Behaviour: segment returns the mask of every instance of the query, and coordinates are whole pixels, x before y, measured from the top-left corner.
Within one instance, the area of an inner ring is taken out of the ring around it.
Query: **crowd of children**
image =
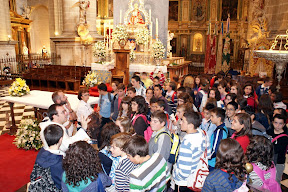
[[[65,152],[59,150],[64,134],[62,129],[56,124],[51,124],[44,130],[42,139],[47,143],[48,147],[40,151],[37,157],[33,171],[38,167],[49,168],[53,187],[59,190],[68,191],[158,191],[234,191],[263,190],[281,191],[280,184],[285,166],[288,142],[286,105],[282,101],[282,94],[273,90],[271,78],[265,78],[263,84],[258,86],[248,82],[238,82],[220,73],[211,79],[198,76],[187,75],[182,82],[165,82],[165,78],[161,72],[154,77],[151,73],[151,80],[147,73],[137,74],[131,78],[131,84],[126,87],[121,83],[112,82],[113,93],[109,93],[105,84],[101,83],[98,88],[100,94],[98,108],[96,112],[91,112],[91,107],[86,105],[89,98],[88,91],[80,90],[78,97],[82,103],[77,114],[83,114],[90,113],[85,118],[89,119],[86,131],[92,140],[96,140],[97,145],[90,145],[90,140],[73,142]],[[30,189],[36,184],[32,179]]]

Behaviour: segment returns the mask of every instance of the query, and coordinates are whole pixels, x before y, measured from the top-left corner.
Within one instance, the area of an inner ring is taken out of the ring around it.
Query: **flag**
[[[214,34],[213,37],[212,45],[211,47],[210,56],[209,67],[208,72],[209,74],[213,74],[215,73],[216,61],[216,34]]]
[[[205,58],[204,73],[206,73],[207,74],[209,70],[210,56],[211,49],[210,34],[211,26],[211,22],[209,21],[208,31],[207,35],[206,48]]]
[[[225,39],[223,51],[222,65],[221,70],[225,72],[229,70],[230,66],[230,28],[229,30],[230,26],[230,14],[228,14],[227,22],[227,26],[226,33],[227,33]]]
[[[223,20],[221,23],[221,30],[218,38],[218,42],[217,55],[216,66],[215,73],[217,73],[221,71],[222,67],[222,57],[223,41],[223,34],[224,30],[223,25]]]

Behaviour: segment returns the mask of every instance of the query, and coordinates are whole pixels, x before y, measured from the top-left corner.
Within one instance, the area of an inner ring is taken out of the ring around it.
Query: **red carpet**
[[[13,143],[15,136],[11,136],[6,134],[0,136],[0,192],[11,192],[17,190],[30,181],[30,175],[32,171],[35,161],[38,152],[32,150],[28,151],[17,148]]]

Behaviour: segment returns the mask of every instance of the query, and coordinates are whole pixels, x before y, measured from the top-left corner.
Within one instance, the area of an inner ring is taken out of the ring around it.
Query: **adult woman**
[[[62,190],[66,192],[71,191],[105,191],[104,188],[112,184],[110,178],[103,173],[100,162],[98,157],[97,152],[91,145],[84,141],[78,141],[78,142],[71,144],[66,152],[66,156],[63,160],[63,166],[64,172],[62,178]]]
[[[209,192],[215,191],[230,192],[235,190],[241,187],[246,179],[246,170],[244,166],[244,155],[243,150],[238,142],[230,138],[228,138],[221,141],[216,157],[216,169],[209,173],[205,181],[202,191]],[[248,187],[247,190],[248,192]]]
[[[248,114],[244,113],[237,113],[233,119],[231,128],[236,132],[232,134],[231,138],[232,138],[239,142],[239,143],[243,149],[244,153],[246,153],[247,147],[249,145],[251,136],[252,135],[251,130],[251,118]]]
[[[81,122],[82,115],[85,119],[86,118],[91,114],[92,114],[94,110],[93,109],[90,105],[90,104],[87,103],[89,99],[89,92],[87,88],[83,88],[85,89],[80,89],[78,93],[78,99],[80,100],[78,105],[76,113],[77,115],[77,121],[80,122]]]
[[[136,133],[137,134],[143,136],[144,136],[144,132],[147,128],[148,127],[147,116],[146,116],[148,112],[148,106],[146,102],[144,97],[140,96],[136,96],[132,99],[131,106],[133,115],[132,116],[132,125]]]

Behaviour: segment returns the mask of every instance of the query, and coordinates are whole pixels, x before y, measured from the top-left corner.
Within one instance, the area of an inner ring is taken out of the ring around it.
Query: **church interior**
[[[0,11],[0,107],[0,134],[9,133],[11,124],[19,125],[22,118],[35,117],[35,106],[15,103],[12,121],[10,111],[14,107],[2,97],[9,96],[8,89],[13,81],[17,78],[23,78],[31,90],[38,90],[52,92],[62,89],[65,93],[76,95],[81,88],[85,87],[85,77],[93,72],[98,76],[97,82],[111,83],[116,80],[125,85],[129,84],[134,73],[153,72],[160,70],[165,75],[168,82],[189,74],[195,76],[199,75],[210,79],[219,72],[238,74],[236,79],[242,83],[248,80],[260,84],[266,76],[273,79],[273,83],[282,94],[284,103],[288,104],[288,74],[286,66],[288,62],[288,0],[133,0],[0,0],[2,7]],[[282,186],[282,190],[288,191],[288,173],[286,164]],[[91,87],[90,95],[99,97],[99,93]],[[25,186],[20,187],[15,191],[25,191]]]

